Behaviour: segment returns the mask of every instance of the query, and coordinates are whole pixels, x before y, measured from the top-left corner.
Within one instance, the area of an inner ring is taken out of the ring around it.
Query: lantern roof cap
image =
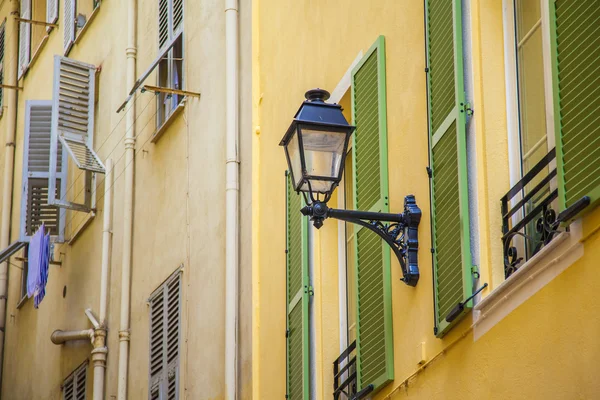
[[[318,126],[325,128],[329,127],[333,129],[345,129],[352,128],[342,113],[342,109],[341,105],[337,104],[326,103],[325,100],[329,99],[330,95],[326,90],[320,89],[311,89],[304,94],[306,99],[295,114],[294,119],[280,143],[280,146],[284,146],[291,137],[298,124],[304,124]]]

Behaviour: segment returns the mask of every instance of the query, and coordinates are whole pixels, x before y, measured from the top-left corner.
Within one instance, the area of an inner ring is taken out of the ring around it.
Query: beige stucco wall
[[[129,399],[143,399],[148,397],[148,297],[176,268],[183,267],[183,295],[180,375],[182,398],[203,398],[218,399],[224,397],[225,245],[224,229],[225,213],[225,52],[224,2],[185,1],[184,62],[185,89],[203,94],[201,99],[188,98],[184,111],[155,145],[148,140],[156,128],[155,118],[156,104],[154,94],[147,92],[136,97],[136,127],[135,194],[131,299],[131,331]],[[98,176],[98,215],[74,243],[58,245],[55,253],[64,261],[60,267],[51,266],[46,297],[37,311],[30,299],[18,310],[16,305],[20,298],[21,263],[11,259],[2,399],[59,399],[62,380],[90,355],[91,344],[84,341],[57,346],[50,343],[50,334],[56,329],[82,329],[91,327],[84,314],[86,307],[98,312],[102,235],[104,176]],[[117,395],[118,341],[123,229],[124,151],[125,117],[115,112],[126,97],[126,69],[127,1],[103,1],[95,17],[68,56],[101,67],[96,115],[95,146],[102,160],[112,158],[115,163],[113,241],[109,297],[107,399]],[[250,0],[242,0],[240,6],[240,96],[241,244],[240,287],[241,299],[251,296],[250,274],[250,208],[251,200],[250,87]],[[62,54],[62,8],[59,24],[20,84],[16,149],[15,188],[13,199],[12,240],[17,239],[19,224],[21,172],[25,99],[51,99],[54,54]],[[143,73],[157,54],[157,0],[138,0],[138,52],[137,77]],[[249,301],[240,301],[239,369],[241,398],[249,398],[251,382],[251,309]],[[66,232],[72,232],[82,222],[82,216],[68,212]],[[81,172],[72,169],[68,187]],[[0,10],[0,19],[6,14],[8,0]],[[90,367],[87,392],[91,394],[91,371]],[[6,122],[0,118],[0,129],[4,132]],[[157,84],[153,74],[146,83]],[[66,297],[61,296],[66,285]]]

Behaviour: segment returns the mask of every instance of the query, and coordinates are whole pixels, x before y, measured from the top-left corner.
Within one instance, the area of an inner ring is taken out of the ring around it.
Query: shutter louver
[[[550,2],[551,26],[551,44],[554,61],[553,66],[555,110],[555,124],[560,206],[562,210],[572,205],[584,196],[589,196],[592,202],[600,201],[600,130],[599,126],[600,104],[600,76],[597,71],[597,61],[600,56],[600,0],[582,0],[576,1],[556,0]]]
[[[85,400],[86,396],[86,386],[87,368],[80,368],[76,374],[75,383],[75,400]]]
[[[51,23],[56,23],[58,19],[58,1],[60,0],[47,0],[46,8],[46,22]]]
[[[460,0],[428,0],[426,10],[428,77],[429,124],[430,161],[433,173],[431,181],[432,205],[432,230],[434,253],[434,294],[436,333],[438,337],[446,333],[452,325],[447,322],[446,318],[450,311],[472,293],[471,258],[470,247],[466,139],[466,119],[464,111],[465,96],[462,57],[462,9]],[[471,301],[466,305],[464,314],[470,309]],[[461,318],[456,318],[453,322],[458,322]]]
[[[174,400],[179,399],[179,364],[181,317],[181,272],[178,271],[173,275],[151,296],[150,303],[150,366],[149,375],[150,383],[149,400],[159,399]]]
[[[79,367],[64,381],[62,386],[63,396],[63,400],[86,400],[87,370],[87,362]]]
[[[183,15],[184,17],[183,8],[183,0],[172,0],[173,2],[173,30],[174,34],[173,36],[181,30],[183,29]]]
[[[169,6],[170,0],[159,0],[159,49],[162,49],[165,44],[169,41],[170,35],[169,12]]]
[[[353,122],[357,128],[353,137],[354,181],[354,208],[363,211],[388,212],[386,95],[385,54],[385,40],[381,35],[352,72],[352,88]],[[389,247],[375,234],[367,229],[355,227],[356,231],[354,242],[356,253],[355,265],[357,281],[357,379],[359,391],[372,384],[376,391],[394,378],[393,357],[390,261]]]
[[[310,399],[309,388],[309,338],[308,315],[309,294],[307,289],[309,284],[308,269],[308,219],[299,212],[302,206],[301,196],[294,191],[290,175],[286,172],[286,298],[287,320],[287,368],[286,375],[287,399],[292,400],[306,400]]]
[[[48,204],[50,159],[52,101],[26,101],[23,167],[23,177],[21,215],[21,241],[28,241],[30,236],[34,234],[43,222],[55,240],[60,242],[64,240],[65,212]],[[66,158],[63,154],[61,145],[57,149],[56,167],[56,181],[55,190],[56,196],[60,197],[66,190]]]
[[[6,22],[5,20],[0,27],[0,85],[4,84],[4,78],[5,56]],[[4,95],[4,89],[0,87],[0,115],[4,114],[3,113]]]
[[[93,172],[104,173],[106,169],[93,149],[94,113],[95,101],[95,66],[81,63],[64,57],[56,56],[55,61],[55,66],[52,126],[53,140],[55,136],[64,146],[79,169]]]
[[[31,24],[20,22],[19,25],[19,62],[18,79],[21,79],[29,64],[31,48]],[[26,19],[31,19],[31,0],[21,0],[21,18]]]
[[[74,43],[75,39],[75,28],[76,6],[76,0],[64,0],[63,15],[63,24],[64,28],[63,37],[63,43],[64,55],[68,54],[69,51]]]

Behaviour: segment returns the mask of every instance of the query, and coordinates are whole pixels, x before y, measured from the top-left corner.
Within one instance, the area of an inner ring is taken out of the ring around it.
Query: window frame
[[[347,250],[348,242],[346,226],[346,222],[342,221],[338,221],[338,278],[339,300],[339,319],[340,353],[344,351],[350,344],[348,340],[348,302],[353,299],[348,299],[347,285],[348,283],[347,264]],[[362,60],[364,53],[360,50],[354,60],[350,65],[332,93],[329,102],[334,103],[338,103],[346,96],[351,95],[351,73],[355,66]],[[340,182],[337,188],[337,207],[344,210],[346,206],[346,173],[344,173]],[[348,150],[352,149],[352,141],[349,141]],[[350,175],[348,179],[353,179]]]
[[[163,345],[161,359],[162,367],[160,375],[152,375],[151,361],[152,353],[152,339],[153,329],[151,316],[153,303],[162,293],[163,309],[163,315],[168,312],[168,299],[166,294],[169,290],[169,286],[175,282],[179,285],[177,294],[178,318],[179,320],[177,330],[178,335],[177,342],[177,348],[178,356],[169,364],[175,364],[174,370],[176,383],[176,394],[175,398],[179,398],[180,393],[181,373],[182,348],[183,314],[182,310],[183,304],[183,292],[184,288],[183,279],[183,264],[167,277],[150,295],[147,301],[148,307],[148,335],[149,339],[148,356],[148,399],[153,399],[154,389],[158,388],[158,394],[161,399],[162,390],[167,391],[169,380],[168,343],[168,333],[169,327],[166,322],[162,324]]]
[[[504,26],[504,39],[507,114],[508,124],[509,161],[510,181],[511,186],[515,185],[528,171],[523,171],[523,164],[521,144],[521,132],[518,66],[517,55],[516,18],[516,0],[503,0],[504,4],[503,22]],[[538,0],[540,3],[543,56],[546,118],[546,134],[548,151],[555,147],[554,93],[552,75],[552,64],[550,42],[550,20],[548,0]],[[550,165],[551,170],[557,165],[555,160]],[[553,179],[555,186],[557,180]]]
[[[528,172],[523,167],[524,163],[521,144],[522,138],[519,84],[519,67],[517,57],[518,48],[517,27],[517,0],[503,0],[504,53],[505,57],[505,79],[507,122],[509,178],[511,188],[520,181]],[[543,69],[546,133],[547,152],[551,151],[556,146],[554,108],[554,86],[552,74],[551,38],[550,25],[550,12],[548,0],[538,0],[540,4],[540,26],[542,38]],[[515,245],[521,250],[523,254],[527,254],[527,245],[525,239],[517,235],[513,240]],[[512,216],[512,224],[518,223],[525,215],[524,207]],[[522,199],[524,192],[522,191],[509,202],[512,208]],[[557,189],[558,180],[555,176],[549,183],[551,190]],[[555,158],[547,167],[550,172],[557,167],[557,162]],[[521,267],[528,261],[527,259]]]
[[[158,0],[157,25],[159,33],[157,36],[157,47],[161,55],[157,60],[155,67],[157,71],[156,78],[157,87],[175,89],[173,70],[176,71],[176,62],[181,62],[181,73],[179,77],[179,89],[183,90],[185,80],[186,80],[184,64],[186,51],[185,46],[184,34],[185,28],[185,2],[182,0],[182,21],[180,29],[175,29],[174,24],[174,15],[173,13],[175,0],[166,0],[168,13],[167,20],[168,27],[167,40],[161,47],[160,26],[160,0]],[[180,99],[176,100],[174,95],[165,93],[157,93],[156,131],[154,137],[153,142],[157,141],[164,131],[164,127],[168,126],[172,122],[171,118],[179,114],[178,110],[185,105],[185,96],[176,96]],[[167,86],[161,86],[161,71],[163,71],[163,65],[166,65],[167,80]],[[181,41],[181,61],[175,60],[174,53],[179,41]],[[168,112],[165,112],[165,103],[168,98],[170,102],[170,108]]]

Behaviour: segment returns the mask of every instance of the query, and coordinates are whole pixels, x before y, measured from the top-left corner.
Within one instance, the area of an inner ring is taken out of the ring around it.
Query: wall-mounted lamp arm
[[[414,196],[409,195],[405,197],[403,213],[398,214],[336,209],[329,208],[326,203],[317,201],[308,206],[304,207],[301,211],[303,215],[309,216],[315,227],[319,229],[326,218],[332,218],[358,224],[370,230],[378,235],[389,245],[399,261],[403,274],[402,281],[411,286],[415,287],[419,279],[418,258],[418,227],[421,217],[421,209],[417,206]]]

